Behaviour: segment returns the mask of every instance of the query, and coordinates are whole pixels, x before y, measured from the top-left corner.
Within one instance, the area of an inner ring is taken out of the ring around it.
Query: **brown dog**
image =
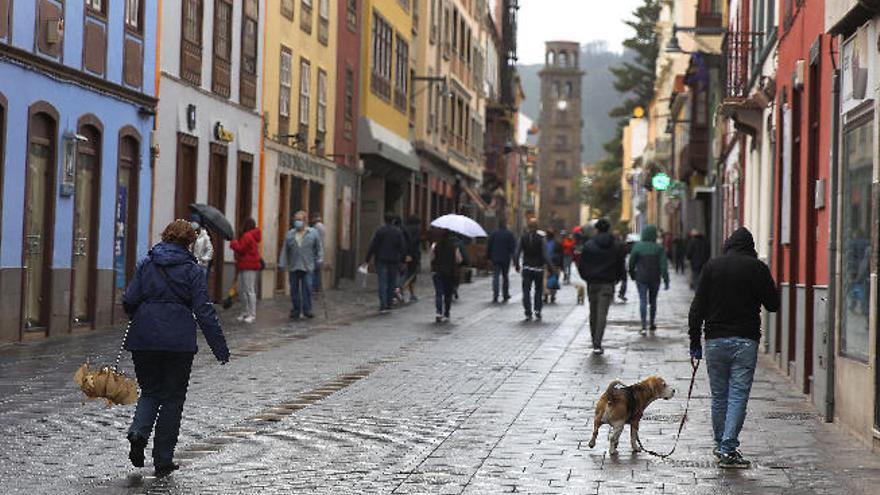
[[[637,383],[629,386],[624,385],[620,380],[615,380],[610,383],[605,391],[600,397],[596,405],[592,437],[588,444],[590,448],[594,448],[601,424],[609,424],[612,428],[609,437],[610,441],[609,454],[616,455],[619,439],[625,424],[630,424],[632,452],[640,452],[638,434],[639,422],[645,410],[653,401],[661,398],[667,400],[673,397],[675,393],[675,389],[668,385],[663,378],[656,376],[651,376]]]
[[[585,297],[586,285],[583,281],[575,281],[574,284],[576,290],[577,296],[577,305],[584,305],[585,301]]]

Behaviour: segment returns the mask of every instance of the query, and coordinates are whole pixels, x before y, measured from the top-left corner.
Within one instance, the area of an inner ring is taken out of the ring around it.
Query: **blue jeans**
[[[314,270],[311,273],[311,286],[312,292],[319,292],[322,290],[321,271],[322,267],[322,263],[316,261]]]
[[[758,342],[753,340],[741,337],[724,337],[707,340],[705,346],[707,367],[712,397],[712,404],[711,408],[714,439],[723,454],[729,454],[738,448],[740,444],[738,437],[745,420],[746,410],[757,362]]]
[[[647,307],[650,303],[650,325],[654,325],[656,314],[656,305],[659,288],[659,284],[652,284],[637,282],[637,286],[640,302],[640,312],[641,324],[643,329],[647,327],[646,321],[648,314],[648,309]]]
[[[292,313],[297,316],[300,314],[308,315],[312,315],[310,277],[311,273],[303,270],[295,270],[289,272],[290,289],[292,306]]]
[[[454,287],[453,277],[437,273],[433,273],[433,281],[435,289],[435,298],[436,314],[449,317],[452,303],[452,295]]]
[[[532,315],[532,296],[534,299],[534,311],[537,315],[541,313],[543,303],[544,275],[543,270],[534,270],[523,268],[522,273],[523,306],[527,317]],[[532,295],[531,286],[534,285],[534,295]]]
[[[498,299],[499,295],[499,278],[502,278],[501,288],[503,292],[503,299],[510,299],[509,286],[509,275],[510,263],[509,262],[493,262],[493,276],[492,281],[493,295],[493,299]]]
[[[129,432],[137,435],[148,440],[155,424],[155,435],[152,454],[155,466],[167,466],[173,464],[173,456],[179,433],[180,425],[194,354],[186,352],[152,351],[132,351],[132,359],[134,363],[136,376],[141,392]]]
[[[391,303],[393,299],[394,290],[397,286],[398,271],[398,263],[376,262],[376,270],[378,278],[378,288],[380,304],[380,310],[391,309]]]

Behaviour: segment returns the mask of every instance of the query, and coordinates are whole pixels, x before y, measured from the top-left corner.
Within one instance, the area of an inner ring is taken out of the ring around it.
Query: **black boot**
[[[129,459],[134,467],[144,467],[145,463],[145,458],[144,451],[147,445],[147,439],[133,432],[129,432],[127,438],[130,443]]]
[[[155,467],[154,475],[158,478],[162,478],[170,475],[173,471],[178,470],[180,466],[172,463],[168,465],[160,466]]]

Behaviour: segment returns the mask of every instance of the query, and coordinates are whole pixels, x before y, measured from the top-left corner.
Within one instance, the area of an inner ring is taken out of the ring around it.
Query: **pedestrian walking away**
[[[710,248],[707,240],[702,233],[696,229],[692,229],[690,233],[690,238],[688,242],[686,253],[686,257],[691,266],[691,273],[690,286],[692,290],[695,290],[703,267],[710,258]]]
[[[450,231],[444,229],[439,231],[439,238],[431,247],[431,269],[435,292],[436,316],[434,320],[438,323],[449,320],[453,293],[454,281],[458,276],[458,269],[463,260],[459,249],[454,242]]]
[[[575,241],[571,233],[569,233],[563,230],[560,234],[563,253],[563,267],[564,283],[569,284],[571,280],[571,266],[574,259],[574,255]]]
[[[368,247],[365,264],[375,259],[375,265],[378,281],[378,293],[380,304],[379,312],[385,314],[391,310],[394,291],[398,284],[399,265],[405,260],[406,244],[402,231],[393,225],[394,215],[388,212],[384,218],[385,223],[375,231]]]
[[[319,293],[322,289],[322,277],[323,255],[323,249],[320,257],[315,260],[314,268],[311,272],[311,293]],[[322,247],[325,245],[325,228],[320,213],[314,213],[311,217],[310,227],[315,231]]]
[[[500,295],[505,303],[511,298],[509,288],[509,270],[516,251],[516,240],[514,235],[506,226],[504,222],[501,222],[498,228],[488,236],[487,253],[493,269],[492,276],[493,303],[497,303]]]
[[[279,257],[278,266],[288,271],[291,299],[290,319],[297,319],[301,316],[308,318],[314,318],[311,298],[313,286],[309,277],[317,270],[319,261],[323,259],[324,253],[319,231],[314,228],[305,226],[306,213],[302,211],[297,211],[294,216],[291,229],[287,233]]]
[[[690,354],[693,360],[702,359],[703,353],[702,338],[705,334],[705,354],[712,398],[711,415],[715,446],[714,453],[721,468],[748,468],[750,464],[739,451],[739,435],[743,426],[757,362],[758,346],[761,336],[761,306],[773,313],[779,309],[779,294],[768,267],[757,258],[752,235],[748,229],[740,227],[724,243],[722,256],[711,260],[704,266],[689,313]]]
[[[516,272],[522,272],[522,298],[526,321],[531,321],[534,312],[534,317],[540,321],[542,317],[544,278],[544,270],[552,266],[547,255],[546,241],[542,235],[538,233],[538,219],[533,217],[528,220],[527,226],[528,230],[521,238],[514,256]],[[535,291],[532,296],[532,287]],[[522,265],[519,264],[522,258]]]
[[[661,279],[665,285],[665,290],[669,289],[668,260],[665,248],[657,242],[657,228],[652,225],[646,225],[642,230],[640,242],[635,243],[629,255],[628,271],[631,279],[635,281],[639,294],[641,326],[641,334],[646,336],[648,328],[652,332],[656,330],[655,324],[657,307],[657,300]]]
[[[676,274],[682,273],[681,274],[685,273],[686,246],[686,242],[683,238],[679,237],[673,241],[673,256]]]
[[[544,291],[544,303],[550,303],[555,304],[556,300],[556,293],[560,288],[560,275],[563,269],[563,251],[561,243],[556,238],[553,230],[548,230],[546,236],[547,255],[550,262],[550,266],[545,274],[546,285]]]
[[[144,451],[155,427],[152,455],[156,477],[166,476],[178,468],[173,459],[194,355],[197,351],[196,338],[196,323],[200,327],[216,359],[222,364],[229,362],[230,354],[214,306],[209,300],[206,279],[195,257],[186,249],[197,239],[197,233],[186,220],[174,220],[161,234],[162,241],[154,246],[138,264],[135,273],[122,298],[123,309],[132,320],[124,348],[131,352],[138,384],[141,390],[132,422],[127,434],[130,461],[136,467],[144,467]]]
[[[609,307],[613,301],[615,285],[620,281],[625,279],[626,273],[623,247],[618,244],[610,233],[610,223],[605,219],[599,219],[596,223],[595,227],[598,233],[585,244],[577,265],[580,276],[587,284],[587,295],[589,303],[589,321],[594,355],[605,353],[602,345]]]
[[[202,220],[199,214],[195,213],[190,216],[190,221],[193,228],[196,232],[197,236],[192,248],[192,253],[198,264],[205,272],[206,279],[209,279],[211,266],[213,255],[213,245],[209,234],[207,230],[202,224]]]
[[[411,215],[407,220],[403,230],[407,239],[407,253],[405,259],[405,277],[401,288],[408,291],[410,295],[410,304],[419,300],[415,292],[415,285],[417,281],[417,276],[420,270],[421,262],[421,246],[422,240],[421,219],[416,215]]]
[[[244,223],[241,234],[237,240],[231,241],[230,246],[234,252],[238,277],[238,292],[244,311],[237,319],[246,323],[253,323],[256,318],[256,286],[257,276],[263,265],[258,247],[261,240],[261,234],[253,218],[248,218]]]

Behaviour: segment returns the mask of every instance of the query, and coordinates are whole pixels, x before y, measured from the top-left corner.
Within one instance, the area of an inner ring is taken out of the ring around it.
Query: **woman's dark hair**
[[[254,219],[252,218],[247,218],[243,223],[242,229],[241,233],[243,234],[247,232],[256,228],[256,223]]]
[[[197,235],[190,222],[182,219],[177,219],[168,224],[161,234],[161,238],[163,242],[175,243],[186,248],[194,242],[195,242]]]

